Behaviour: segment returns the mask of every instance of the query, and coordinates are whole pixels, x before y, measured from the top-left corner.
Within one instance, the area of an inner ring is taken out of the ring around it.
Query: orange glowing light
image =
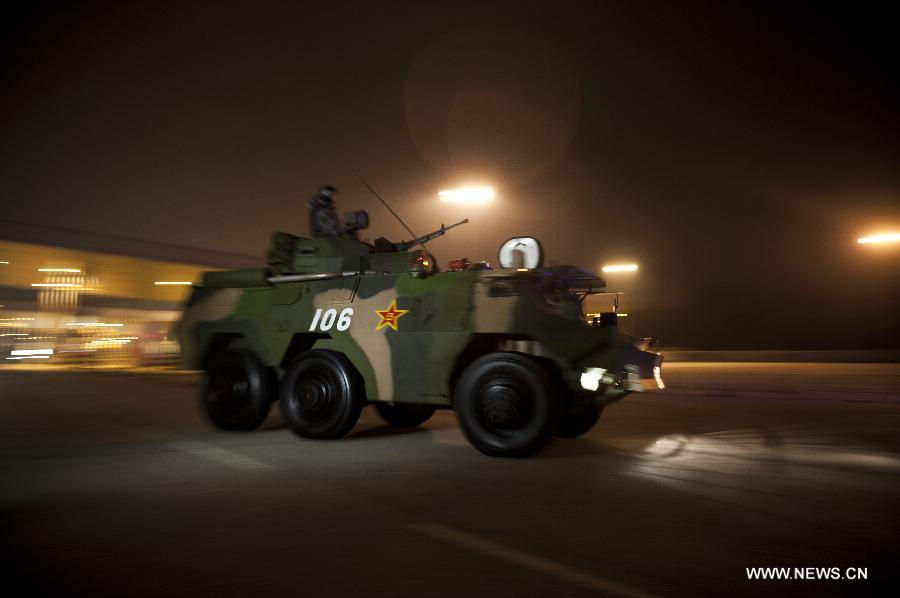
[[[450,202],[473,203],[481,203],[493,200],[496,196],[495,191],[489,187],[468,187],[464,188],[439,191],[438,196],[441,201]]]
[[[387,326],[396,331],[398,330],[397,320],[409,311],[397,309],[396,303],[396,299],[393,299],[386,310],[375,310],[380,319],[375,329],[377,331]]]
[[[857,241],[860,244],[878,244],[895,243],[900,242],[900,232],[891,232],[893,233],[878,234],[859,238]]]
[[[638,270],[638,264],[613,264],[611,265],[606,265],[602,267],[602,271],[605,273],[634,272]]]

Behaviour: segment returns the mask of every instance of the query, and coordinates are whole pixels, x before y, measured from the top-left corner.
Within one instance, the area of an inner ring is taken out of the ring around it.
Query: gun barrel
[[[397,244],[400,250],[404,251],[416,245],[420,245],[445,234],[447,230],[469,222],[468,218],[448,226],[443,225],[438,229],[421,237],[416,238],[409,241],[405,241]]]
[[[455,227],[469,222],[469,221],[466,217],[466,219],[446,227],[441,226],[443,230],[448,230]]]

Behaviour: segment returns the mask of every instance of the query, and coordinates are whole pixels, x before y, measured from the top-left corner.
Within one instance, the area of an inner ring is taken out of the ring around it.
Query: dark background
[[[402,229],[334,159],[343,155],[420,233],[467,215],[473,222],[432,245],[441,263],[458,256],[493,260],[499,243],[515,233],[541,237],[551,261],[595,268],[612,260],[636,260],[642,267],[637,279],[609,282],[636,288],[640,333],[657,336],[668,346],[731,348],[900,348],[900,251],[857,246],[858,236],[900,226],[900,140],[897,63],[892,51],[895,19],[875,4],[840,7],[792,3],[790,8],[711,3],[483,2],[469,3],[129,3],[7,3],[2,18],[6,60],[2,78],[2,218],[262,256],[272,230],[306,231],[305,199],[322,183],[336,184],[342,209],[366,208],[373,217],[371,236],[407,237]],[[464,208],[437,203],[436,190],[471,182],[490,183],[500,192],[493,206]]]

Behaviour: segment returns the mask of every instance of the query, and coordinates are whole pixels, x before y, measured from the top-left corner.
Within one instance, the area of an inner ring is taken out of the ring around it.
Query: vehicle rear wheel
[[[430,405],[421,404],[399,403],[392,404],[383,402],[380,402],[376,404],[376,409],[381,417],[390,424],[397,427],[412,427],[420,425],[427,421],[434,413],[437,407]]]
[[[210,420],[219,428],[232,431],[250,431],[259,427],[267,417],[272,401],[276,395],[277,380],[273,370],[263,365],[251,350],[238,348],[231,348],[213,356],[207,368],[207,374],[202,399],[203,408]]]
[[[594,406],[583,409],[573,413],[568,413],[560,417],[555,434],[559,437],[572,439],[580,436],[588,432],[597,422],[602,412],[602,408]]]
[[[322,439],[340,438],[349,432],[357,422],[364,402],[364,384],[360,376],[343,354],[327,350],[311,350],[296,357],[287,370],[281,384],[280,397],[282,415],[289,426],[295,433],[305,438]]]
[[[548,373],[537,361],[518,353],[499,352],[483,356],[473,362],[463,371],[454,393],[455,406],[463,431],[470,442],[477,450],[491,456],[520,457],[528,456],[544,446],[555,428],[557,408]]]

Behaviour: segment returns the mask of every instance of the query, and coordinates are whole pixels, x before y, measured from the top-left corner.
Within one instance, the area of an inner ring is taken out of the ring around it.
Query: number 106
[[[324,310],[320,308],[316,309],[309,331],[314,331],[317,329],[323,331],[328,331],[336,324],[337,331],[345,331],[350,327],[353,308],[348,307],[342,310],[339,316],[336,309],[330,309]]]

